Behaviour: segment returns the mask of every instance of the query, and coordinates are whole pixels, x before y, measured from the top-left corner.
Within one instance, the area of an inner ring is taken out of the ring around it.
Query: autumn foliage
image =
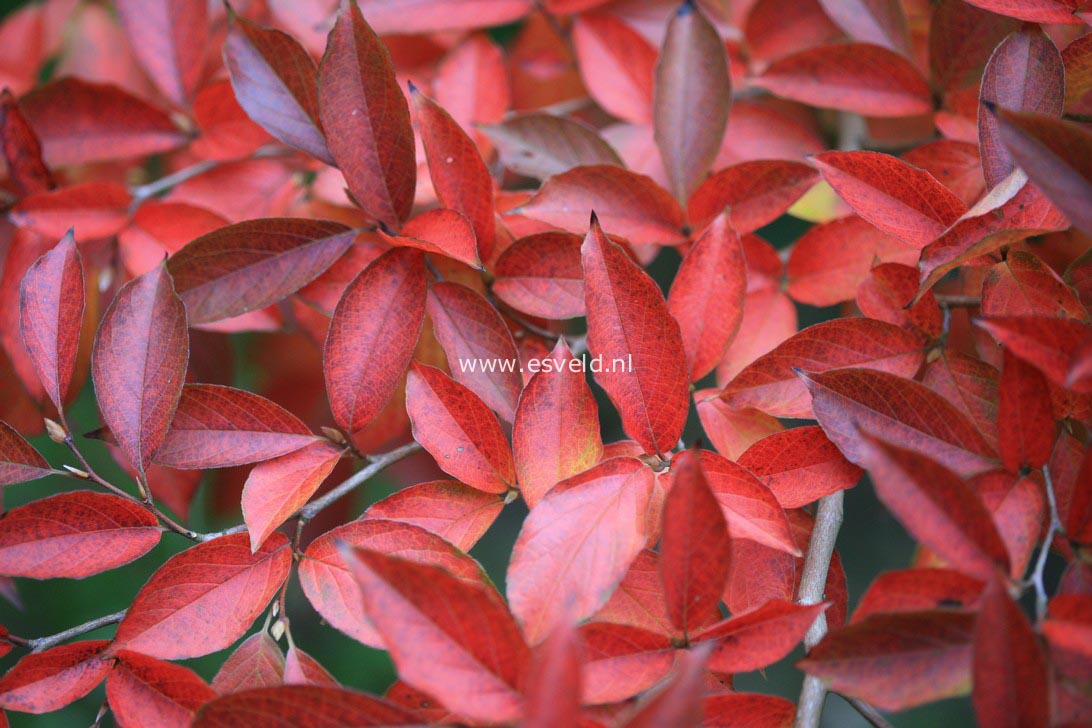
[[[811,727],[819,724],[828,691],[880,727],[906,709],[966,695],[980,725],[1034,727],[1092,725],[1092,8],[1077,0],[803,0],[238,0],[52,0],[15,9],[0,25],[0,481],[9,502],[0,522],[0,594],[28,614],[45,605],[20,596],[25,580],[76,580],[151,560],[146,581],[125,584],[124,611],[57,620],[49,634],[1,633],[0,708],[8,714],[62,711],[91,692],[117,726],[469,725]],[[853,594],[845,570],[867,555],[836,547],[841,524],[876,529],[843,501],[848,488],[869,489],[918,547]],[[381,697],[350,689],[306,638],[322,622],[332,635],[388,653],[398,677]],[[804,681],[798,699],[739,688],[740,676],[780,664]],[[211,673],[185,661],[220,653]]]

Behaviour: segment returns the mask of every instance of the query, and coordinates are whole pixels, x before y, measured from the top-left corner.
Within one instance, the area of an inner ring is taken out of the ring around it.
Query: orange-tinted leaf
[[[549,358],[541,361],[547,367],[534,375],[521,395],[513,426],[513,450],[520,491],[529,508],[533,508],[550,489],[559,482],[586,470],[601,461],[603,446],[599,428],[598,406],[582,372],[572,368],[580,363],[575,359],[562,339],[555,347]]]
[[[414,485],[399,491],[376,503],[367,510],[365,517],[409,523],[436,534],[463,551],[468,551],[488,529],[503,509],[504,501],[495,494],[486,493],[455,481],[434,481]]]
[[[849,368],[803,376],[812,396],[812,406],[817,420],[827,435],[851,462],[866,466],[865,448],[860,438],[860,431],[910,448],[933,459],[964,478],[996,467],[996,456],[983,436],[959,409],[940,395],[915,381],[880,371]]]
[[[93,83],[67,76],[40,87],[21,100],[20,107],[41,140],[45,161],[51,167],[117,159],[126,159],[167,151],[184,144],[187,138],[163,111],[113,85]]]
[[[135,57],[148,75],[165,95],[177,105],[186,106],[201,81],[205,68],[208,27],[207,6],[202,3],[193,3],[186,0],[117,0],[117,11]]]
[[[221,228],[194,240],[169,259],[168,266],[179,294],[185,303],[191,324],[214,322],[263,308],[280,300],[312,281],[342,256],[352,243],[354,233],[338,222],[292,218],[269,218],[238,223]]]
[[[507,592],[512,611],[523,625],[524,633],[531,644],[539,643],[563,618],[582,619],[597,611],[624,576],[631,563],[644,546],[648,535],[647,513],[654,484],[653,472],[637,459],[616,457],[556,486],[534,509],[525,521],[514,548],[507,575]]]
[[[427,310],[437,339],[443,348],[451,367],[454,379],[475,393],[506,422],[512,422],[522,386],[522,381],[518,365],[519,357],[511,334],[497,310],[478,293],[458,283],[443,281],[434,284],[429,288]]]
[[[882,573],[875,579],[861,598],[852,618],[852,623],[860,622],[867,616],[877,613],[910,612],[944,608],[971,608],[977,601],[983,589],[982,582],[958,571],[938,568],[915,568]]]
[[[259,464],[251,470],[242,493],[242,513],[250,535],[252,551],[256,551],[266,538],[307,502],[334,468],[345,451],[324,440],[317,440],[302,448]]]
[[[192,725],[198,728],[234,728],[239,725],[260,724],[269,728],[294,728],[304,725],[314,728],[342,728],[347,725],[360,726],[383,726],[412,725],[417,722],[411,715],[400,708],[379,698],[336,687],[292,685],[248,690],[221,697],[208,703],[199,710]]]
[[[189,725],[198,708],[216,698],[216,692],[190,669],[137,653],[124,650],[116,654],[116,662],[106,679],[106,692],[111,711],[120,728],[136,728],[153,725],[169,728],[184,728]]]
[[[572,233],[554,232],[543,232],[519,239],[505,249],[496,261],[492,291],[502,302],[523,313],[550,319],[568,319],[585,315],[583,271],[581,264],[581,239]]]
[[[919,249],[936,239],[967,210],[962,201],[927,172],[891,156],[875,152],[854,151],[850,152],[827,152],[813,158],[825,179],[857,213],[880,229]]]
[[[411,84],[410,91],[420,135],[425,149],[431,181],[441,202],[446,206],[463,214],[473,227],[477,240],[480,259],[487,260],[492,256],[495,239],[495,229],[492,179],[474,142],[448,113]]]
[[[716,645],[709,661],[709,667],[713,672],[726,673],[746,672],[767,666],[785,657],[803,637],[817,617],[827,609],[830,604],[800,605],[783,601],[773,600],[758,608],[736,616],[705,629],[694,637],[698,641],[713,641]]]
[[[157,518],[139,504],[113,495],[78,490],[41,499],[8,511],[0,522],[0,574],[41,579],[54,578],[82,578],[121,566],[145,554],[159,542],[161,530]]]
[[[718,171],[702,182],[689,199],[687,212],[692,228],[701,230],[723,212],[727,212],[732,227],[740,234],[750,232],[774,221],[818,181],[818,174],[813,168],[799,162],[776,160],[757,160],[743,162]]]
[[[984,71],[980,95],[981,105],[1023,112],[1034,112],[1057,118],[1062,112],[1065,82],[1062,58],[1057,48],[1041,28],[1026,27],[1007,37],[994,51]],[[983,169],[988,187],[992,188],[1005,179],[1014,169],[1015,163],[1001,142],[998,118],[980,106],[978,118],[979,143]]]
[[[1014,725],[1043,728],[1051,724],[1049,682],[1047,665],[1032,626],[1020,608],[1008,594],[1002,580],[994,579],[986,586],[974,631],[973,681],[974,685],[972,696],[976,717],[981,725]]]
[[[230,467],[266,460],[288,454],[315,441],[315,437],[297,417],[270,400],[243,390],[212,384],[185,384],[169,429],[155,458],[157,464],[180,469],[201,469]]]
[[[642,36],[615,16],[590,14],[581,14],[573,25],[572,37],[578,67],[589,92],[599,105],[619,119],[646,124],[652,121],[653,90],[657,53],[655,48]]]
[[[109,672],[113,660],[103,657],[102,653],[110,643],[101,639],[64,644],[39,653],[28,654],[0,679],[0,709],[39,714],[55,711],[84,696],[96,687]]]
[[[324,366],[327,391],[335,421],[350,434],[363,428],[380,412],[400,383],[418,340],[423,325],[427,292],[424,261],[421,252],[403,248],[392,250],[377,258],[350,283],[334,311],[325,345]]]
[[[884,710],[899,710],[948,697],[965,694],[970,688],[974,615],[965,611],[937,610],[873,615],[852,626],[830,633],[799,665],[805,672],[822,678],[832,690],[864,700]]]
[[[407,408],[415,439],[434,457],[441,469],[463,482],[487,492],[504,493],[515,483],[515,472],[511,449],[496,417],[474,393],[435,368],[419,364],[415,361],[410,369],[407,385]]]
[[[528,650],[516,623],[492,586],[467,582],[438,567],[391,556],[378,551],[344,546],[341,552],[363,593],[364,608],[391,654],[402,680],[437,697],[447,708],[474,720],[512,721],[521,714],[522,700],[519,690],[528,659]]]
[[[165,265],[161,265],[122,287],[106,312],[99,327],[92,356],[92,374],[100,413],[130,463],[142,473],[152,461],[165,436],[182,391],[188,358],[188,335],[185,305],[175,293],[174,283]]]
[[[345,3],[330,34],[325,54],[319,67],[319,111],[328,149],[345,177],[350,193],[367,214],[396,231],[409,216],[415,191],[416,167],[413,137],[408,105],[397,84],[388,51],[364,18],[355,2]]]
[[[248,534],[240,533],[221,537],[195,546],[171,558],[155,573],[138,593],[117,630],[113,649],[129,649],[165,659],[182,659],[200,656],[226,648],[242,636],[269,602],[289,573],[292,557],[287,538],[279,534],[270,537],[256,553],[251,552]]]
[[[684,203],[694,189],[706,176],[720,148],[728,118],[731,90],[725,46],[717,30],[696,6],[684,2],[669,22],[659,60],[656,66],[653,105],[653,121],[656,141],[673,193]]]
[[[864,459],[872,477],[878,497],[913,536],[954,568],[983,581],[991,579],[999,569],[1007,574],[1009,563],[1008,552],[985,505],[975,492],[951,470],[914,450],[906,449],[866,435],[862,444],[865,449]]]
[[[628,257],[623,250],[605,236],[597,221],[593,220],[582,247],[582,260],[585,276],[585,294],[588,317],[588,341],[591,354],[602,357],[603,370],[595,377],[619,410],[624,430],[650,453],[665,453],[672,449],[682,433],[689,402],[686,363],[679,325],[671,316],[658,285]]]
[[[738,457],[738,464],[755,474],[773,493],[783,508],[797,508],[807,505],[832,492],[852,487],[858,482],[862,473],[860,468],[846,460],[839,450],[825,435],[819,426],[806,426],[775,433],[758,441]]]
[[[802,330],[744,369],[727,386],[721,396],[732,407],[753,407],[776,416],[805,418],[813,416],[805,385],[794,371],[818,372],[847,367],[859,367],[909,377],[917,371],[924,358],[922,343],[916,336],[894,325],[872,319],[848,318],[824,322]]]
[[[52,174],[43,162],[41,145],[37,135],[27,122],[9,89],[5,88],[0,94],[0,153],[5,159],[11,180],[21,194],[32,194],[53,188],[54,183]]]
[[[929,87],[919,71],[904,57],[886,48],[865,43],[850,43],[824,46],[803,51],[775,61],[753,82],[780,96],[816,106],[845,110],[876,117],[898,117],[924,113],[932,110]]]
[[[624,166],[617,154],[594,129],[576,120],[544,113],[527,113],[513,116],[498,124],[482,126],[482,130],[496,146],[505,167],[516,173],[541,179],[567,171],[577,166],[608,165]]]
[[[668,310],[679,324],[692,382],[699,380],[715,368],[738,331],[743,315],[743,305],[747,287],[747,270],[738,234],[732,229],[727,213],[717,217],[693,244],[676,273],[668,299]]]
[[[30,228],[47,237],[58,238],[73,230],[83,239],[90,239],[113,236],[126,224],[131,197],[125,186],[110,182],[85,182],[54,190],[40,192],[24,198],[13,207],[8,216],[17,226]]]
[[[299,567],[300,582],[306,596],[322,617],[334,627],[358,641],[375,648],[382,648],[385,644],[366,614],[359,588],[338,552],[337,543],[379,551],[390,556],[436,566],[461,579],[478,584],[486,584],[487,577],[478,563],[448,542],[433,533],[411,524],[366,517],[338,527],[315,539],[307,549]]]
[[[0,421],[0,486],[34,480],[50,474],[51,470],[49,465],[41,455],[18,433],[5,422]]]
[[[285,659],[281,649],[268,633],[263,630],[253,635],[241,643],[224,662],[213,679],[211,685],[216,692],[222,695],[251,689],[281,685],[284,681]]]
[[[580,166],[549,178],[534,197],[515,211],[521,214],[572,232],[586,231],[589,216],[594,212],[611,234],[620,236],[635,244],[655,243],[672,244],[682,241],[682,212],[677,202],[650,178],[612,165]]]
[[[251,118],[274,137],[323,161],[332,164],[333,160],[324,138],[319,114],[317,68],[311,56],[292,36],[277,29],[263,28],[232,13],[230,28],[223,47],[224,64],[229,73],[237,101]]]
[[[75,368],[84,314],[85,301],[82,262],[74,238],[70,232],[51,250],[41,257],[29,268],[20,286],[20,323],[23,341],[44,389],[60,412],[63,408]]]

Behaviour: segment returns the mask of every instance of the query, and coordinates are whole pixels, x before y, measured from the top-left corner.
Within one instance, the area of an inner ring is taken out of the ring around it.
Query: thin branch
[[[851,698],[843,695],[843,699],[848,703],[870,724],[876,728],[895,728],[877,709],[868,703],[855,698]]]
[[[92,620],[53,635],[25,640],[25,644],[34,652],[41,652],[102,627],[118,623],[126,616],[126,609],[121,611]]]
[[[1044,465],[1042,469],[1046,494],[1049,507],[1049,516],[1050,520],[1047,531],[1042,543],[1034,569],[1031,576],[1026,584],[1034,586],[1036,597],[1036,611],[1037,619],[1040,623],[1046,617],[1048,597],[1044,583],[1044,571],[1055,535],[1062,531],[1062,526],[1058,512],[1057,503],[1052,481],[1049,465]]]
[[[844,491],[837,491],[820,499],[816,517],[809,544],[798,593],[798,603],[808,605],[820,603],[824,597],[825,586],[838,534],[843,518]],[[809,675],[805,679],[798,706],[795,722],[796,728],[817,728],[821,718],[826,692],[825,686],[819,678]],[[808,631],[804,640],[805,648],[809,651],[823,638],[827,630],[827,622],[824,615],[820,615]]]

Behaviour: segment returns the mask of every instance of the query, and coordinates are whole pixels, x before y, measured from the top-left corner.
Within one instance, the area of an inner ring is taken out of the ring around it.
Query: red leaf
[[[562,622],[541,645],[533,651],[530,664],[527,670],[524,689],[525,695],[524,717],[521,725],[527,728],[553,728],[557,726],[579,725],[582,700],[582,678],[583,646],[579,633],[572,624]]]
[[[616,152],[602,138],[596,130],[576,120],[544,113],[515,114],[501,123],[479,127],[497,147],[503,165],[512,172],[541,179],[570,170],[575,167],[593,165],[623,165]]]
[[[116,496],[86,491],[77,491],[44,498],[10,510],[0,519],[0,573],[10,576],[24,576],[38,579],[57,578],[83,578],[123,565],[145,554],[159,542],[161,530],[157,518],[139,504]]]
[[[32,194],[48,190],[54,186],[52,174],[43,161],[40,141],[20,110],[14,96],[6,87],[0,94],[0,150],[6,162],[10,177],[20,194]]]
[[[100,411],[105,425],[110,429],[129,462],[142,474],[152,461],[166,434],[182,391],[189,353],[186,308],[175,292],[174,284],[166,267],[161,265],[121,287],[101,321],[92,354],[92,375]]]
[[[621,119],[641,124],[652,122],[653,89],[657,53],[655,48],[642,36],[616,17],[591,13],[579,15],[572,29],[572,40],[579,70],[591,96],[608,112]]]
[[[890,571],[880,574],[861,597],[851,622],[856,624],[868,616],[878,613],[912,612],[943,608],[969,608],[974,607],[982,591],[983,583],[958,571],[936,568],[914,568],[897,571]]]
[[[348,285],[334,312],[325,344],[324,365],[327,391],[335,421],[350,434],[360,430],[380,412],[400,383],[418,340],[424,319],[427,287],[423,257],[419,252],[407,249],[393,249],[376,259]]]
[[[193,3],[186,0],[157,0],[153,3],[142,0],[117,0],[117,11],[130,42],[130,46],[136,59],[162,92],[177,105],[186,106],[201,81],[205,67],[208,32],[207,6],[202,3]]]
[[[270,400],[255,394],[230,387],[207,384],[185,384],[168,432],[156,456],[156,463],[169,467],[184,469],[201,469],[231,467],[266,460],[288,454],[314,442],[316,438],[297,417]]]
[[[434,534],[410,524],[370,518],[352,522],[331,530],[311,543],[299,565],[300,582],[306,596],[322,617],[334,627],[358,641],[375,648],[382,648],[384,643],[365,613],[360,590],[337,551],[337,542],[381,551],[389,556],[412,560],[441,568],[461,579],[478,584],[485,583],[486,577],[480,565],[464,553]]]
[[[21,199],[11,210],[9,216],[13,223],[21,227],[30,228],[47,237],[58,238],[73,230],[79,233],[82,239],[92,239],[113,236],[125,225],[131,200],[130,194],[124,186],[111,182],[85,182],[54,190],[40,192]]]
[[[975,320],[975,324],[989,332],[1007,351],[1036,368],[1055,384],[1065,387],[1072,384],[1069,379],[1071,369],[1077,364],[1082,347],[1087,347],[1092,338],[1092,329],[1080,322],[1055,318],[1025,316],[1021,317],[1001,317]]]
[[[998,372],[992,367],[978,359],[952,352],[947,352],[926,367],[922,381],[928,387],[956,406],[978,428],[992,448],[996,449],[998,425],[997,407],[998,401]]]
[[[847,367],[857,367],[909,377],[917,371],[924,358],[922,342],[914,335],[896,326],[872,319],[846,318],[823,322],[800,331],[741,371],[725,388],[721,396],[727,404],[735,408],[753,407],[778,417],[808,418],[813,415],[805,384],[794,371],[800,369],[810,372],[819,372]]]
[[[946,93],[957,91],[978,84],[984,67],[996,46],[1010,33],[1019,29],[1020,24],[1014,20],[985,11],[958,0],[945,0],[935,7],[930,27],[929,48],[929,63],[932,77],[936,80],[939,88]]]
[[[973,689],[972,698],[976,716],[981,725],[1014,725],[1043,728],[1051,724],[1049,682],[1047,665],[1032,626],[1019,607],[1006,592],[1004,583],[997,578],[987,584],[974,630]]]
[[[201,656],[226,648],[242,636],[269,602],[289,573],[292,557],[287,538],[281,535],[271,536],[255,554],[251,552],[247,533],[237,533],[201,543],[169,559],[149,580],[137,595],[117,630],[113,650],[128,649],[164,659],[182,659]]]
[[[362,4],[365,16],[371,18],[379,33],[420,33],[477,28],[504,25],[520,18],[530,11],[530,2],[526,0],[493,0],[484,4],[476,0],[410,0],[405,4],[392,5],[384,0],[364,0]]]
[[[999,387],[998,415],[999,435],[999,450],[1004,465],[1012,472],[1019,472],[1022,467],[1037,469],[1049,461],[1054,443],[1056,427],[1051,407],[1050,394],[1046,378],[1034,367],[1006,351]]]
[[[699,454],[688,450],[681,453],[673,461],[674,480],[663,507],[663,529],[660,564],[664,587],[664,596],[672,622],[684,635],[719,617],[719,604],[727,576],[730,556],[728,524],[704,474]]]
[[[727,122],[731,98],[731,85],[724,43],[716,29],[696,6],[684,3],[669,21],[659,61],[656,66],[653,105],[653,121],[656,142],[675,197],[684,203],[694,189],[706,176],[720,149]]]
[[[36,261],[26,273],[20,287],[20,324],[24,343],[44,388],[59,411],[63,409],[75,367],[84,315],[84,281],[81,258],[70,230],[56,246]]]
[[[311,282],[341,257],[352,244],[354,233],[347,227],[337,222],[291,218],[268,218],[229,225],[195,239],[170,258],[167,264],[186,307],[191,324],[210,323],[260,309],[277,302]]]
[[[829,607],[829,603],[810,605],[800,605],[778,600],[772,600],[766,604],[752,611],[740,614],[703,630],[693,638],[699,641],[710,641],[716,644],[709,661],[709,669],[718,673],[737,673],[763,668],[785,657],[802,639],[814,621]]]
[[[672,667],[677,651],[664,635],[629,626],[597,622],[592,622],[583,626],[580,631],[586,655],[582,671],[582,700],[589,704],[606,704],[628,699],[650,688],[662,679]]]
[[[439,199],[444,205],[463,214],[474,229],[479,255],[482,260],[489,260],[493,252],[495,236],[493,181],[474,142],[450,115],[411,84],[410,93],[421,138],[426,154],[431,181]]]
[[[659,288],[649,276],[626,256],[623,250],[605,236],[597,221],[593,219],[582,247],[586,303],[588,315],[588,345],[592,354],[602,358],[603,371],[596,374],[596,379],[613,401],[621,416],[623,429],[651,454],[665,453],[673,448],[682,433],[688,408],[688,375],[679,325],[670,315]]]
[[[984,107],[996,107],[1021,112],[1034,112],[1057,118],[1061,115],[1065,91],[1065,76],[1061,54],[1050,39],[1040,27],[1026,27],[1007,37],[994,51],[983,73],[978,121],[980,153],[987,186],[992,188],[1004,180],[1016,166],[1001,142],[998,119]]]
[[[19,105],[41,140],[46,164],[54,167],[136,157],[168,151],[186,143],[188,137],[176,127],[166,113],[113,85],[93,83],[76,78],[62,78],[40,87],[23,99]]]
[[[576,235],[559,232],[544,232],[519,239],[502,252],[495,264],[492,291],[502,302],[523,313],[550,319],[565,319],[585,316],[583,271],[581,265],[581,239]]]
[[[719,398],[719,390],[711,388],[694,392],[695,407],[703,430],[716,451],[730,459],[736,459],[748,448],[756,442],[772,434],[785,430],[776,418],[752,408],[737,410],[730,407]]]
[[[365,517],[409,523],[436,534],[463,551],[468,551],[491,526],[504,507],[504,500],[495,494],[486,493],[455,481],[434,481],[414,485],[399,491],[372,505],[366,512]]]
[[[996,468],[996,457],[984,437],[960,411],[943,397],[919,383],[887,373],[864,369],[841,369],[803,377],[812,395],[814,415],[827,435],[852,463],[866,465],[865,448],[860,439],[859,431],[910,447],[965,477]]]
[[[796,713],[796,705],[786,699],[774,696],[752,693],[725,693],[706,697],[703,704],[704,720],[703,725],[718,728],[790,728]]]
[[[655,693],[639,704],[634,715],[621,725],[627,728],[652,728],[669,725],[681,728],[702,725],[702,697],[705,691],[706,667],[710,659],[710,648],[702,645],[680,653],[674,672],[665,684]]]
[[[584,232],[590,213],[595,212],[607,229],[635,244],[674,244],[682,242],[683,213],[677,202],[650,178],[612,165],[579,166],[548,178],[537,194],[514,212],[572,232]]]
[[[454,379],[475,393],[506,422],[512,422],[522,387],[522,380],[519,369],[519,358],[513,338],[498,311],[478,293],[458,283],[440,281],[429,287],[427,310],[435,335],[447,356]]]
[[[774,221],[818,181],[818,173],[807,165],[798,162],[777,160],[758,160],[743,162],[718,171],[704,180],[689,199],[687,215],[693,229],[702,230],[719,215],[726,212],[732,227],[740,234],[751,232]]]
[[[593,623],[585,628],[593,627],[597,623],[607,623],[632,626],[661,636],[677,634],[668,615],[660,566],[660,554],[645,548],[637,556],[607,602],[593,617]]]
[[[477,125],[500,121],[511,104],[511,95],[505,58],[501,48],[491,40],[487,32],[478,32],[468,36],[449,52],[438,66],[432,84],[436,102],[445,109],[471,137],[484,156],[489,157],[492,146]]]
[[[305,725],[309,728],[343,728],[348,725],[357,726],[378,726],[411,725],[417,722],[411,715],[400,708],[381,699],[341,688],[313,686],[292,685],[244,691],[221,697],[206,704],[198,713],[192,725],[196,728],[236,728],[240,725],[261,725],[267,728],[294,728]]]
[[[985,184],[982,172],[982,166],[977,145],[966,142],[949,139],[939,139],[914,148],[902,155],[903,160],[928,172],[960,198],[966,205],[970,205],[980,198],[985,191]]]
[[[936,340],[943,333],[943,315],[934,295],[929,291],[913,303],[919,288],[919,277],[916,268],[896,263],[886,263],[875,266],[857,290],[857,303],[863,315],[895,325],[913,333],[927,343]]]
[[[824,11],[855,40],[879,45],[913,58],[913,49],[908,32],[907,19],[901,4],[898,0],[819,0]]]
[[[865,43],[849,43],[824,46],[803,51],[775,61],[753,82],[782,97],[821,107],[839,109],[877,117],[898,117],[925,113],[932,110],[931,95],[928,85],[917,69],[904,57],[885,48]]]
[[[1092,218],[1087,201],[1092,194],[1092,134],[1083,125],[1073,122],[1055,119],[1039,114],[1025,114],[998,109],[993,112],[999,123],[1001,140],[1015,161],[1052,202],[1068,217],[1075,227],[1092,235]]]
[[[0,421],[0,486],[35,480],[49,475],[52,471],[49,465],[41,455],[20,435],[5,422]]]
[[[511,450],[495,416],[475,394],[437,369],[413,361],[407,382],[407,411],[411,421],[414,437],[436,460],[441,469],[461,481],[486,492],[505,493],[516,481]]]
[[[846,460],[835,444],[827,438],[819,426],[806,426],[775,433],[758,441],[738,457],[738,464],[755,474],[773,493],[783,508],[798,508],[809,504],[828,494],[855,486],[862,473],[860,468]]]
[[[106,692],[111,711],[120,728],[132,728],[153,725],[169,728],[184,728],[189,725],[198,708],[216,698],[216,692],[190,669],[136,653],[123,650],[116,655],[117,660],[106,680]]]
[[[113,659],[103,657],[103,652],[110,643],[104,640],[93,640],[60,645],[42,652],[29,654],[22,659],[0,679],[0,708],[21,712],[41,714],[59,710],[93,690],[109,672]]]
[[[966,612],[937,610],[873,615],[852,626],[832,632],[798,665],[801,669],[824,680],[831,690],[864,700],[883,710],[901,710],[943,698],[966,694],[970,686],[972,636],[974,627],[974,615]]]
[[[329,36],[326,52],[319,66],[319,112],[329,151],[344,175],[350,194],[367,214],[396,231],[409,216],[412,208],[416,181],[416,166],[413,137],[408,105],[397,84],[388,52],[353,2],[344,5]]]
[[[1089,618],[1089,607],[1092,602],[1092,596],[1085,594],[1060,594],[1051,599],[1047,618],[1041,623],[1041,629],[1050,646],[1053,659],[1058,660],[1059,656],[1080,660],[1087,660],[1092,653],[1092,622]]]
[[[529,508],[533,508],[557,483],[588,469],[600,461],[603,454],[597,404],[582,372],[572,368],[578,363],[561,338],[551,354],[543,363],[548,367],[534,374],[521,395],[513,426],[513,450],[520,491]]]
[[[969,0],[972,4],[990,11],[1031,22],[1044,23],[1066,23],[1077,24],[1081,21],[1074,13],[1081,5],[1080,0]]]
[[[812,158],[826,180],[859,215],[880,229],[919,249],[936,239],[967,210],[962,201],[927,172],[891,156],[875,152],[855,151],[851,152],[827,152]]]
[[[679,324],[690,370],[690,381],[697,381],[713,370],[720,361],[739,328],[747,286],[747,271],[739,236],[731,227],[728,213],[715,219],[695,242],[681,264],[673,281],[668,300],[669,311]],[[710,291],[716,291],[718,295],[710,296]]]
[[[441,208],[426,211],[409,220],[398,236],[393,236],[379,230],[379,235],[389,244],[416,248],[431,253],[438,253],[477,269],[482,269],[475,232],[470,223],[464,215],[452,209]]]
[[[471,584],[442,569],[369,550],[344,546],[342,553],[362,591],[365,610],[381,635],[402,680],[434,696],[453,712],[475,720],[509,722],[518,718],[523,707],[519,690],[528,659],[528,649],[501,597],[491,586]]]
[[[717,454],[702,449],[700,457],[704,475],[727,520],[729,533],[733,539],[748,539],[792,554],[799,555],[784,512],[771,491],[744,468]]]
[[[583,619],[597,611],[606,601],[611,591],[622,579],[634,559],[644,546],[648,536],[647,514],[654,483],[653,472],[637,459],[615,457],[554,487],[525,520],[514,548],[508,569],[507,588],[509,603],[531,645],[540,642],[563,618]]]
[[[1007,550],[984,503],[955,473],[916,451],[895,446],[864,434],[865,462],[871,474],[879,498],[913,536],[954,568],[983,581],[992,578],[999,568],[1007,574],[1009,563]]]
[[[251,118],[274,137],[329,164],[334,163],[326,144],[319,115],[317,68],[309,53],[290,35],[277,29],[261,27],[232,13],[229,31],[223,47],[224,64],[228,71],[237,101]]]
[[[285,662],[284,679],[285,684],[296,684],[335,687],[339,687],[338,682],[312,657],[298,648],[291,641]]]
[[[311,497],[329,475],[345,451],[324,440],[317,440],[302,448],[259,464],[251,470],[242,493],[242,512],[250,535],[251,549],[256,552],[267,537],[309,501]]]
[[[253,635],[240,644],[224,662],[213,679],[212,686],[216,693],[223,695],[251,689],[276,686],[284,683],[285,659],[280,648],[268,633],[263,630]]]
[[[1034,254],[1023,250],[1010,250],[1003,261],[990,268],[983,283],[981,309],[982,314],[989,317],[1008,316],[1039,316],[1061,318],[1085,319],[1086,310],[1077,295],[1053,270]]]

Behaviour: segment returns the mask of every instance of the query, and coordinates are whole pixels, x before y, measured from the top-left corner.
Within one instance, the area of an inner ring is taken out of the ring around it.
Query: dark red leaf
[[[550,319],[566,319],[585,316],[583,271],[581,265],[581,239],[576,235],[559,232],[544,232],[521,238],[505,249],[495,264],[492,291],[502,302],[523,313]]]
[[[41,145],[37,135],[28,123],[10,90],[6,88],[0,93],[0,150],[6,162],[10,177],[21,194],[32,194],[50,189],[54,184],[52,174],[43,162]]]
[[[1000,317],[975,320],[976,324],[991,334],[1006,350],[1036,368],[1055,384],[1065,387],[1076,383],[1070,381],[1071,370],[1078,362],[1081,350],[1092,340],[1092,328],[1080,322],[1055,318],[1026,317]],[[1088,390],[1087,386],[1076,391]]]
[[[998,417],[999,433],[999,449],[1003,463],[1011,472],[1019,472],[1022,467],[1038,468],[1049,461],[1054,444],[1056,427],[1051,407],[1050,393],[1047,380],[1040,371],[1011,353],[1006,351],[999,386]]]
[[[624,166],[617,154],[594,129],[576,120],[544,113],[532,113],[513,115],[499,124],[480,126],[481,131],[487,135],[497,148],[502,162],[512,172],[541,179],[567,171],[577,166],[598,165]]]
[[[0,679],[0,707],[7,710],[39,714],[55,711],[86,695],[100,683],[110,670],[113,660],[103,656],[103,652],[110,642],[102,640],[78,642],[57,646],[40,653],[32,653],[22,659]]]
[[[17,432],[5,422],[0,421],[0,486],[35,480],[50,474],[51,468],[42,456]]]
[[[135,728],[153,725],[169,728],[184,728],[190,724],[197,709],[216,698],[216,692],[197,675],[189,669],[137,653],[123,650],[116,655],[116,662],[106,679],[107,698],[112,714],[121,728]]]

